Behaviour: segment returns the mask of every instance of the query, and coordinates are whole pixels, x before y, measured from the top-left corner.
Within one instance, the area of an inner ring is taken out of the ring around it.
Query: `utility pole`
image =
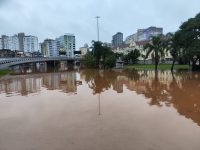
[[[96,16],[97,22],[97,39],[99,42],[99,20],[100,16]]]

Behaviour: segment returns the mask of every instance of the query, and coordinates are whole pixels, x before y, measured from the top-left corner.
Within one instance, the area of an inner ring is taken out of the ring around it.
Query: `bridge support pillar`
[[[79,69],[80,67],[80,61],[76,60],[74,62],[74,67],[75,69]]]
[[[60,70],[68,70],[68,62],[66,61],[60,61]]]
[[[68,60],[67,63],[68,69],[74,69],[75,67],[75,61],[73,60]]]
[[[46,64],[48,72],[49,71],[53,71],[54,69],[54,71],[58,69],[59,65],[58,61],[47,61]]]

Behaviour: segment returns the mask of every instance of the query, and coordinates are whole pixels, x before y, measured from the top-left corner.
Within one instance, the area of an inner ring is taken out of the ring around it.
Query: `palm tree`
[[[179,34],[177,31],[175,34],[169,33],[166,35],[169,37],[167,41],[167,45],[168,45],[166,50],[169,51],[170,51],[171,57],[172,55],[173,63],[172,61],[171,71],[173,71],[175,63],[177,60],[179,56],[180,51],[179,38],[180,40],[179,35]]]
[[[155,71],[159,70],[158,69],[158,67],[159,59],[163,56],[164,56],[163,40],[162,40],[160,36],[157,36],[153,37],[151,42],[145,45],[144,49],[147,49],[146,59],[151,53],[154,55],[155,63]]]

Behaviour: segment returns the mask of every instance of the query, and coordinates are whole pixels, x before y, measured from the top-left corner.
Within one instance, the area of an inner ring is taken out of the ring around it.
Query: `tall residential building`
[[[38,50],[41,54],[42,52],[42,44],[44,43],[39,43],[39,47]]]
[[[138,28],[137,33],[131,35],[126,38],[125,42],[126,44],[130,44],[131,42],[140,41],[147,41],[152,40],[150,39],[154,36],[162,35],[163,33],[163,28],[153,27],[154,26],[144,29],[139,29]]]
[[[34,36],[25,36],[25,34],[23,33],[19,33],[18,35],[10,36],[2,35],[0,43],[0,48],[3,49],[9,49],[13,51],[15,50],[27,52],[31,52],[38,51],[38,38]]]
[[[50,39],[46,39],[45,41],[44,39],[44,42],[40,44],[41,48],[39,49],[41,49],[41,53],[42,53],[44,57],[57,57],[59,55],[57,41],[55,40]]]
[[[13,50],[11,51],[18,50],[19,50],[19,45],[18,36],[16,35],[12,36],[9,36],[8,39],[8,49]]]
[[[0,40],[0,50],[3,49],[3,42],[1,37]]]
[[[19,50],[22,51],[24,51],[24,40],[25,34],[23,33],[18,33],[19,46]]]
[[[150,27],[146,29],[139,29],[138,32],[138,41],[152,40],[150,39],[154,36],[158,36],[163,34],[163,28],[159,28],[155,27],[151,26],[153,27]]]
[[[76,49],[76,44],[75,35],[73,34],[66,34],[62,36],[61,36],[55,40],[59,43],[58,44],[59,54],[62,55],[66,55],[68,57],[74,57],[74,52]]]
[[[2,49],[9,49],[9,36],[3,35],[2,36],[1,40],[2,38]]]
[[[17,35],[11,36],[2,35],[2,37],[0,41],[0,49],[8,49],[12,50],[12,51],[20,49],[19,48],[19,44]]]
[[[127,37],[125,41],[125,44],[130,44],[135,41],[138,41],[138,37],[136,32],[135,34],[133,34]]]
[[[23,44],[24,52],[31,52],[38,51],[38,38],[34,36],[24,36],[23,40]]]
[[[113,34],[112,41],[112,45],[113,47],[117,47],[123,45],[123,33],[119,32],[117,33],[114,35]]]

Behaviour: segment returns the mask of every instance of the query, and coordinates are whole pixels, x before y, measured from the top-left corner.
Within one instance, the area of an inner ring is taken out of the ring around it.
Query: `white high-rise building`
[[[19,50],[19,43],[18,36],[16,35],[12,36],[9,36],[8,39],[8,48],[6,49],[9,49],[13,51],[15,50]]]
[[[38,51],[38,38],[34,36],[24,36],[23,46],[24,50],[24,52],[33,52]]]
[[[38,51],[38,38],[34,36],[25,36],[25,34],[23,33],[19,33],[18,35],[10,36],[2,35],[2,37],[0,39],[0,49],[9,49],[13,51],[15,50],[27,52],[31,52]]]
[[[127,37],[125,41],[125,44],[130,44],[135,41],[138,41],[138,36],[136,32],[135,34],[133,34]]]
[[[3,35],[2,36],[1,40],[2,38],[2,49],[9,49],[10,45],[9,47],[9,36]]]
[[[45,57],[55,57],[59,56],[58,48],[57,41],[55,40],[50,39],[46,39],[45,41],[44,39],[44,42],[40,44],[41,48],[40,48],[42,53],[44,56]]]
[[[56,40],[48,40],[48,44],[49,54],[50,57],[57,57],[59,53],[58,51],[57,42]]]
[[[18,36],[16,35],[12,36],[8,36],[2,35],[2,38],[0,38],[0,49],[8,49],[13,50],[11,51],[18,50],[19,49],[19,45]]]
[[[3,49],[3,42],[1,37],[0,40],[0,50]]]
[[[66,55],[68,57],[74,57],[74,52],[76,49],[76,44],[75,35],[73,34],[66,34],[62,36],[61,36],[55,40],[58,42],[58,48],[60,55]]]
[[[151,27],[144,29],[139,29],[138,28],[137,33],[131,35],[126,38],[125,43],[128,44],[129,44],[136,41],[148,41],[152,39],[152,37],[157,36],[159,36],[163,34],[163,28],[162,28],[151,26]]]

